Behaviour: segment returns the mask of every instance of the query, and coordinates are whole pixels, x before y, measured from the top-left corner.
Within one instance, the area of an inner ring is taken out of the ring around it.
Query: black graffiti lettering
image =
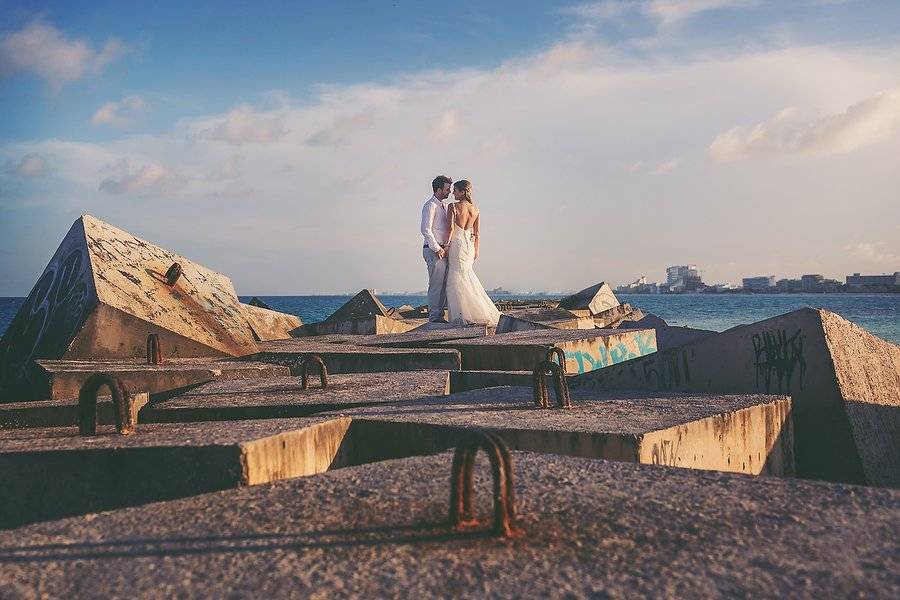
[[[676,353],[659,353],[653,358],[647,359],[643,364],[643,371],[645,382],[652,382],[656,390],[669,390],[680,387],[684,384],[689,384],[691,380],[687,355],[683,352]]]
[[[790,393],[792,380],[795,372],[798,376],[799,389],[803,391],[803,381],[806,371],[806,364],[804,356],[804,338],[799,329],[790,337],[785,330],[758,333],[752,336],[752,341],[754,352],[754,364],[756,371],[756,386],[759,390],[761,379],[764,384],[765,393],[773,392],[773,380],[776,384],[778,393]]]

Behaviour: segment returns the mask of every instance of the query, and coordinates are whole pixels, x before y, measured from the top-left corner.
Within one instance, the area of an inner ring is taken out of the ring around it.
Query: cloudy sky
[[[579,288],[602,279],[621,284],[643,275],[659,281],[670,264],[697,263],[708,282],[738,281],[743,276],[895,272],[900,261],[900,2],[851,0],[611,0],[580,4],[535,1],[227,3],[18,2],[0,1],[0,295],[26,295],[73,220],[85,212],[232,276],[240,294],[342,293],[370,286],[383,290],[420,290],[426,285],[417,220],[435,174],[470,179],[483,215],[482,256],[475,267],[487,287],[555,291]]]

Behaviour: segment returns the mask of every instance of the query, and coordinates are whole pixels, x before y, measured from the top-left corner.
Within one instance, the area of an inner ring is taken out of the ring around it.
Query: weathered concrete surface
[[[128,436],[117,435],[111,427],[102,428],[99,436],[79,436],[77,427],[14,429],[0,430],[0,470],[4,475],[4,483],[0,488],[0,527],[7,528],[30,522],[137,504],[322,472],[340,462],[340,447],[349,424],[349,419],[285,419],[276,420],[154,425],[138,425],[136,433]]]
[[[593,318],[587,317],[579,317],[567,310],[556,308],[533,308],[509,311],[502,314],[496,328],[496,333],[500,334],[518,331],[527,331],[545,329],[595,329]]]
[[[794,401],[797,471],[799,477],[900,487],[898,416],[900,392],[900,348],[876,337],[827,310],[803,309],[746,326],[742,326],[669,350],[573,378],[570,385],[587,389],[640,389],[712,393],[789,393]]]
[[[457,340],[433,344],[435,348],[455,348],[462,354],[462,368],[468,370],[533,370],[538,363],[546,358],[549,347],[559,347],[565,352],[567,373],[583,373],[642,356],[657,351],[654,330],[567,330],[547,329],[543,330],[516,332],[468,340]]]
[[[339,375],[330,376],[327,388],[321,389],[317,375],[311,375],[308,390],[302,390],[299,377],[280,377],[262,380],[234,381],[214,381],[195,388],[181,395],[147,406],[140,414],[140,422],[172,422],[303,417],[328,411],[449,394],[449,371],[414,371],[410,372]]]
[[[244,358],[243,360],[293,366],[299,361],[318,354],[325,360],[329,373],[364,373],[419,370],[456,370],[460,368],[461,360],[459,352],[453,349],[439,348],[410,349],[396,348],[361,347],[353,345],[321,342],[315,337],[265,342],[260,343],[261,352]]]
[[[74,223],[0,342],[0,388],[13,400],[32,397],[36,359],[87,358],[129,358],[145,356],[147,335],[154,332],[159,336],[164,357],[220,356],[245,354],[256,351],[256,343],[241,310],[231,281],[224,276],[85,214]],[[165,280],[165,273],[175,261],[182,265],[183,275],[170,287]]]
[[[42,360],[38,362],[44,384],[40,398],[60,399],[77,397],[84,382],[94,373],[103,372],[112,374],[123,381],[127,389],[158,393],[217,379],[234,380],[272,377],[290,374],[288,367],[259,362],[199,358],[201,359],[172,359],[159,364],[150,364],[133,360]]]
[[[75,425],[78,421],[78,401],[77,397],[63,399],[0,404],[0,428],[51,427],[66,427]],[[97,408],[98,425],[111,425],[115,423],[114,408],[109,396],[99,396]],[[132,413],[133,421],[137,422],[137,415],[140,410],[149,400],[149,394],[145,392],[132,392]]]
[[[718,333],[714,331],[685,327],[664,325],[651,327],[656,331],[657,350],[665,350],[685,345],[686,344]],[[620,329],[642,329],[648,327],[642,327],[637,324],[646,321],[642,319],[641,321],[635,322],[626,321],[617,327]]]
[[[390,317],[376,315],[352,319],[330,319],[320,323],[310,324],[301,328],[308,335],[326,335],[330,334],[359,335],[379,335],[403,333],[412,330],[426,322],[425,320],[400,320]]]
[[[395,348],[427,348],[438,342],[485,337],[489,335],[488,328],[483,325],[472,325],[461,327],[448,327],[438,329],[419,327],[401,334],[371,335],[341,335],[337,334],[318,336],[315,341],[360,346]]]
[[[293,332],[300,328],[303,324],[300,318],[296,316],[249,304],[241,304],[240,306],[256,340],[265,341],[290,338]]]
[[[533,372],[529,371],[473,370],[450,371],[450,393],[457,393],[502,386],[526,387],[530,388],[533,384]],[[567,375],[567,380],[571,380],[574,375]]]
[[[456,444],[462,432],[473,429],[486,429],[498,433],[512,449],[720,471],[793,476],[794,470],[790,399],[784,396],[747,395],[743,396],[658,394],[622,391],[602,392],[578,391],[573,396],[574,409],[535,409],[531,390],[515,387],[486,389],[443,397],[337,411],[342,416],[352,417],[354,464],[441,451]]]
[[[615,328],[620,326],[623,322],[630,321],[636,321],[644,318],[644,313],[638,309],[633,308],[630,304],[624,303],[605,310],[592,316],[595,327],[602,328]]]
[[[587,310],[592,316],[601,313],[620,304],[610,286],[606,282],[601,282],[565,298],[559,301],[559,308],[570,310]]]
[[[672,598],[895,598],[900,595],[899,496],[897,491],[773,478],[764,478],[516,452],[512,454],[521,537],[508,540],[484,536],[481,529],[455,530],[446,526],[451,454],[414,458],[343,469],[319,475],[29,526],[0,534],[0,563],[9,594],[24,597],[214,597],[429,598],[433,597]],[[476,461],[476,505],[482,518],[490,513],[486,461],[482,455]]]
[[[363,289],[359,293],[344,304],[330,316],[328,317],[327,321],[344,321],[374,316],[389,317],[388,310],[372,292],[367,289]]]

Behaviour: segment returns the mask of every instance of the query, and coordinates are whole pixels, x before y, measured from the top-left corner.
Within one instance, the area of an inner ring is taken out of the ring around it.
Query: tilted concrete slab
[[[332,413],[352,417],[353,462],[358,464],[383,459],[438,452],[453,446],[465,430],[484,429],[496,432],[512,449],[701,469],[788,476],[794,475],[793,444],[789,398],[784,396],[746,395],[742,396],[661,394],[621,391],[599,392],[580,391],[573,394],[574,409],[535,409],[531,391],[516,386],[481,390],[436,398],[344,410]]]
[[[63,399],[0,404],[0,429],[11,428],[42,427],[65,427],[72,426],[78,423],[78,401],[77,397]],[[97,417],[99,425],[111,425],[115,423],[114,408],[109,396],[99,396],[97,407]],[[145,392],[131,392],[132,400],[132,418],[136,423],[138,412],[149,400],[149,394]]]
[[[558,347],[564,351],[566,359],[566,370],[570,373],[583,373],[652,353],[657,351],[654,330],[567,330],[548,329],[542,330],[515,332],[468,340],[457,340],[433,344],[435,348],[455,348],[462,354],[462,368],[468,370],[533,370],[540,361],[545,360],[549,347]]]
[[[302,320],[297,316],[249,304],[241,303],[240,307],[251,328],[254,338],[258,341],[266,341],[280,339],[285,339],[293,337],[292,333],[303,325]]]
[[[0,533],[0,564],[12,597],[157,597],[306,597],[405,598],[458,597],[682,598],[896,598],[900,593],[898,552],[900,493],[890,490],[696,471],[547,455],[513,452],[518,523],[525,534],[512,540],[485,536],[483,527],[460,530],[447,526],[451,454],[411,458],[337,470],[325,474],[28,526]],[[483,454],[476,459],[476,507],[481,518],[490,514],[488,475]]]
[[[46,360],[38,361],[44,383],[41,398],[61,399],[77,397],[84,382],[93,374],[100,372],[113,374],[123,382],[127,389],[158,393],[219,379],[236,380],[273,377],[287,375],[291,372],[288,367],[259,362],[199,358],[201,359],[172,359],[159,364],[152,364],[131,360],[62,360],[58,361]]]
[[[314,337],[260,343],[262,352],[243,358],[247,360],[291,366],[313,355],[321,356],[326,363],[329,373],[365,373],[422,370],[456,370],[460,368],[461,360],[459,352],[453,349],[439,348],[412,349],[367,347],[344,344],[320,342]]]
[[[367,289],[363,289],[355,296],[348,301],[332,314],[328,317],[327,321],[344,321],[376,316],[385,317],[389,317],[388,310],[372,292]]]
[[[89,358],[98,359],[146,357],[146,340],[149,333],[159,334],[162,353],[168,357],[222,356],[247,354],[257,350],[251,330],[244,317],[231,281],[222,275],[85,214],[74,223],[0,342],[0,395],[8,401],[34,398],[35,359]],[[171,265],[178,262],[184,272],[172,286],[167,285],[165,274]]]
[[[312,418],[179,424],[139,424],[132,436],[117,435],[112,427],[100,428],[101,436],[79,436],[77,427],[10,429],[0,430],[0,470],[5,476],[0,490],[0,527],[7,528],[25,523],[143,503],[322,472],[341,462],[340,447],[350,419],[318,419]]]
[[[546,329],[594,329],[595,325],[593,319],[589,317],[579,317],[569,311],[558,308],[534,308],[509,311],[502,313],[495,331],[499,334],[520,331],[526,331]]]
[[[561,299],[558,306],[561,308],[569,310],[587,310],[591,315],[595,315],[619,305],[620,303],[609,285],[604,282],[600,282],[575,294]]]
[[[361,373],[330,376],[326,389],[321,388],[317,374],[310,375],[309,388],[303,391],[299,377],[280,377],[262,380],[234,381],[214,381],[195,388],[181,395],[158,402],[144,408],[140,415],[141,422],[171,422],[278,418],[310,416],[321,412],[449,394],[449,371],[413,371],[390,373]]]
[[[450,371],[450,393],[457,393],[501,386],[527,387],[531,388],[533,384],[533,371],[485,370],[481,371],[471,370]],[[567,380],[571,380],[574,375],[567,375]]]
[[[829,311],[808,308],[733,329],[669,350],[571,379],[571,386],[589,389],[640,389],[711,393],[789,393],[794,400],[797,472],[800,477],[900,487],[900,416],[900,349]]]

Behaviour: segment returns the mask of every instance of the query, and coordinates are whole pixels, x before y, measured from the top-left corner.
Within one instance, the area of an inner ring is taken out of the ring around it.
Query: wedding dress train
[[[500,313],[485,291],[473,269],[475,248],[471,229],[463,229],[455,227],[450,241],[448,259],[448,271],[446,285],[446,293],[449,316],[449,322],[462,325],[475,323],[479,324],[496,325],[500,317]]]

